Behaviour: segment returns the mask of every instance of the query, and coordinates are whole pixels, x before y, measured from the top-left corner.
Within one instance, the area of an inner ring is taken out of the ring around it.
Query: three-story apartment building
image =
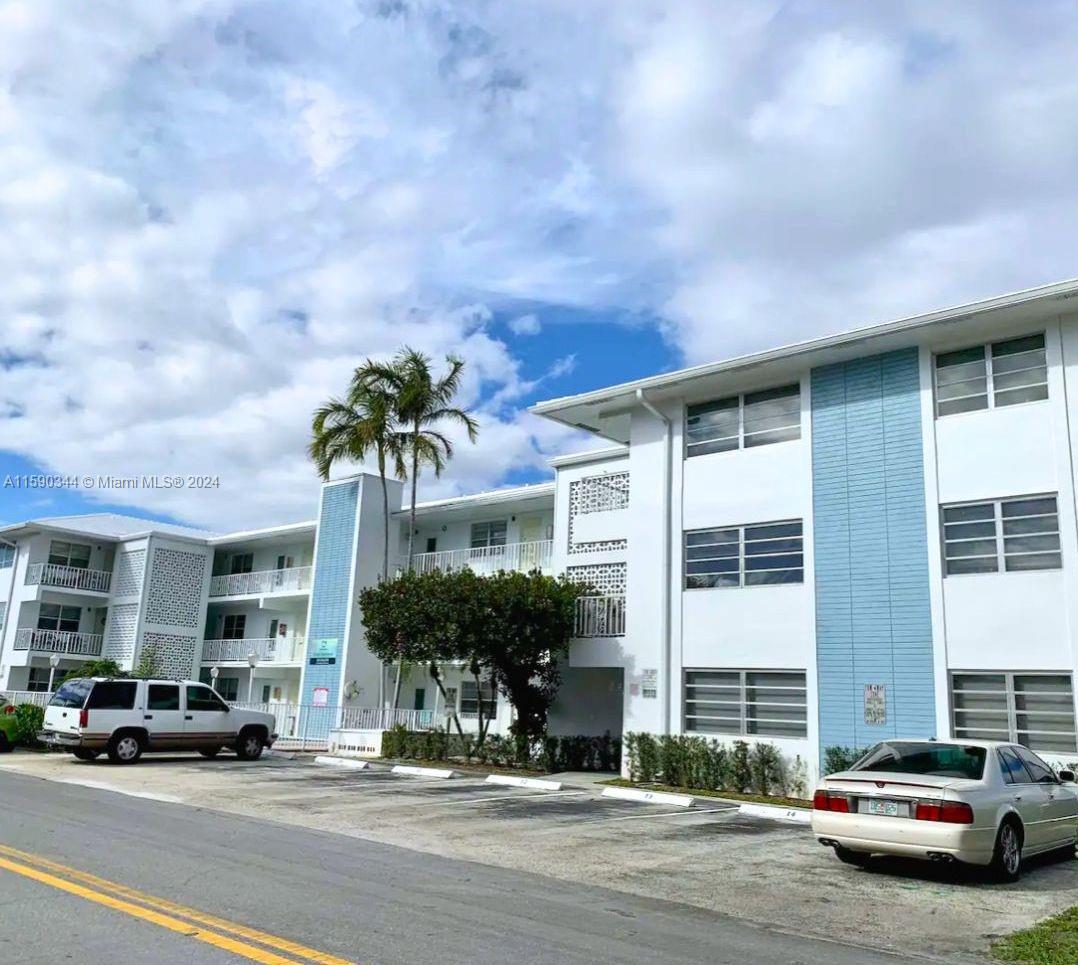
[[[559,733],[645,731],[773,742],[806,762],[811,778],[828,746],[860,747],[891,736],[1015,739],[1061,761],[1077,758],[1074,679],[1078,658],[1078,527],[1076,523],[1078,283],[1064,283],[543,403],[534,412],[594,433],[603,448],[553,459],[553,482],[418,504],[412,534],[398,483],[391,482],[392,566],[419,569],[538,570],[575,576],[593,589],[578,605],[575,634],[550,726]],[[219,536],[117,516],[39,520],[0,531],[0,606],[7,599],[0,638],[0,688],[46,688],[51,654],[63,665],[101,653],[132,667],[148,652],[175,674],[200,672],[228,697],[336,708],[377,707],[390,699],[396,678],[365,649],[357,591],[381,578],[384,527],[379,479],[363,474],[323,485],[317,519],[292,526]],[[466,723],[483,707],[503,729],[512,719],[504,700],[456,668],[446,668],[447,697]],[[400,704],[430,725],[445,720],[446,702],[420,667],[402,680]]]

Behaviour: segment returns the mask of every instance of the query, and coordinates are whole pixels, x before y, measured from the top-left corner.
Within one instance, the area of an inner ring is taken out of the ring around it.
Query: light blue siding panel
[[[830,745],[863,746],[889,736],[933,736],[935,727],[934,689],[917,351],[912,349],[815,369],[812,374],[813,500],[820,742],[822,749]],[[880,726],[864,723],[863,687],[872,682],[887,687],[887,721]]]

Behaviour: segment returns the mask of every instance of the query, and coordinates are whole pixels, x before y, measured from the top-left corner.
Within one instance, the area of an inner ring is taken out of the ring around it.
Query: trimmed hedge
[[[37,743],[37,733],[42,729],[44,716],[44,708],[31,704],[20,704],[15,707],[12,715],[15,719],[14,740],[16,745],[35,747]]]
[[[550,772],[567,771],[619,771],[621,759],[621,741],[606,734],[599,738],[581,735],[559,737],[547,736],[535,742],[513,736],[489,735],[481,746],[477,747],[474,735],[461,735],[443,730],[410,731],[401,725],[384,732],[382,740],[382,756],[387,758],[444,761],[459,759],[502,767],[531,767]]]
[[[766,795],[804,797],[807,792],[807,768],[800,756],[788,761],[773,744],[765,743],[750,744],[739,740],[728,746],[714,739],[684,735],[655,735],[644,733],[629,733],[624,736],[631,780],[640,783],[660,783],[675,786]]]

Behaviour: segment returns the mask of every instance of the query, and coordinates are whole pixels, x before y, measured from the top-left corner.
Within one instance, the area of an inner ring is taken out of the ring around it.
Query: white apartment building
[[[1068,282],[543,403],[534,412],[595,434],[599,450],[552,460],[553,482],[419,504],[413,541],[415,568],[533,569],[578,575],[598,591],[578,604],[576,632],[550,728],[559,734],[646,731],[768,741],[807,762],[810,779],[829,745],[860,747],[886,737],[996,737],[1024,742],[1056,761],[1078,760],[1074,679],[1078,658],[1078,532],[1075,477],[1078,450],[1078,282]],[[174,674],[217,671],[217,686],[227,697],[356,709],[376,707],[393,683],[364,646],[357,590],[377,580],[383,560],[379,479],[363,474],[323,485],[318,518],[293,526],[219,536],[112,515],[39,520],[0,530],[0,607],[7,598],[0,649],[0,689],[47,688],[50,654],[63,665],[101,653],[134,667],[149,650]],[[421,668],[404,679],[400,704],[425,726],[444,720],[444,702]],[[504,728],[511,709],[459,673],[446,676],[450,700],[467,721],[483,699]],[[407,556],[408,515],[392,482],[391,509],[399,567]]]

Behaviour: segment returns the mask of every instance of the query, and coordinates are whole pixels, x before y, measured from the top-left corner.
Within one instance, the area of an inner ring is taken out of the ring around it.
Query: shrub
[[[771,744],[755,743],[749,752],[749,768],[751,776],[751,786],[756,793],[763,795],[781,792],[784,784],[782,759],[777,749]]]
[[[745,741],[734,741],[731,756],[729,778],[731,789],[744,792],[751,786],[753,778],[748,745]]]
[[[382,756],[386,758],[440,761],[455,759],[475,760],[480,763],[498,767],[537,767],[549,772],[569,770],[589,770],[616,771],[620,768],[621,741],[606,734],[598,738],[580,735],[559,737],[547,736],[533,740],[522,734],[488,736],[481,745],[472,734],[461,735],[441,730],[414,732],[398,725],[383,733]]]
[[[846,770],[865,753],[863,749],[841,746],[831,746],[826,748],[824,754],[823,771],[824,775],[835,773]]]
[[[21,704],[15,707],[13,714],[15,719],[14,740],[16,744],[24,746],[35,746],[37,742],[36,736],[43,726],[44,708],[31,704]]]

